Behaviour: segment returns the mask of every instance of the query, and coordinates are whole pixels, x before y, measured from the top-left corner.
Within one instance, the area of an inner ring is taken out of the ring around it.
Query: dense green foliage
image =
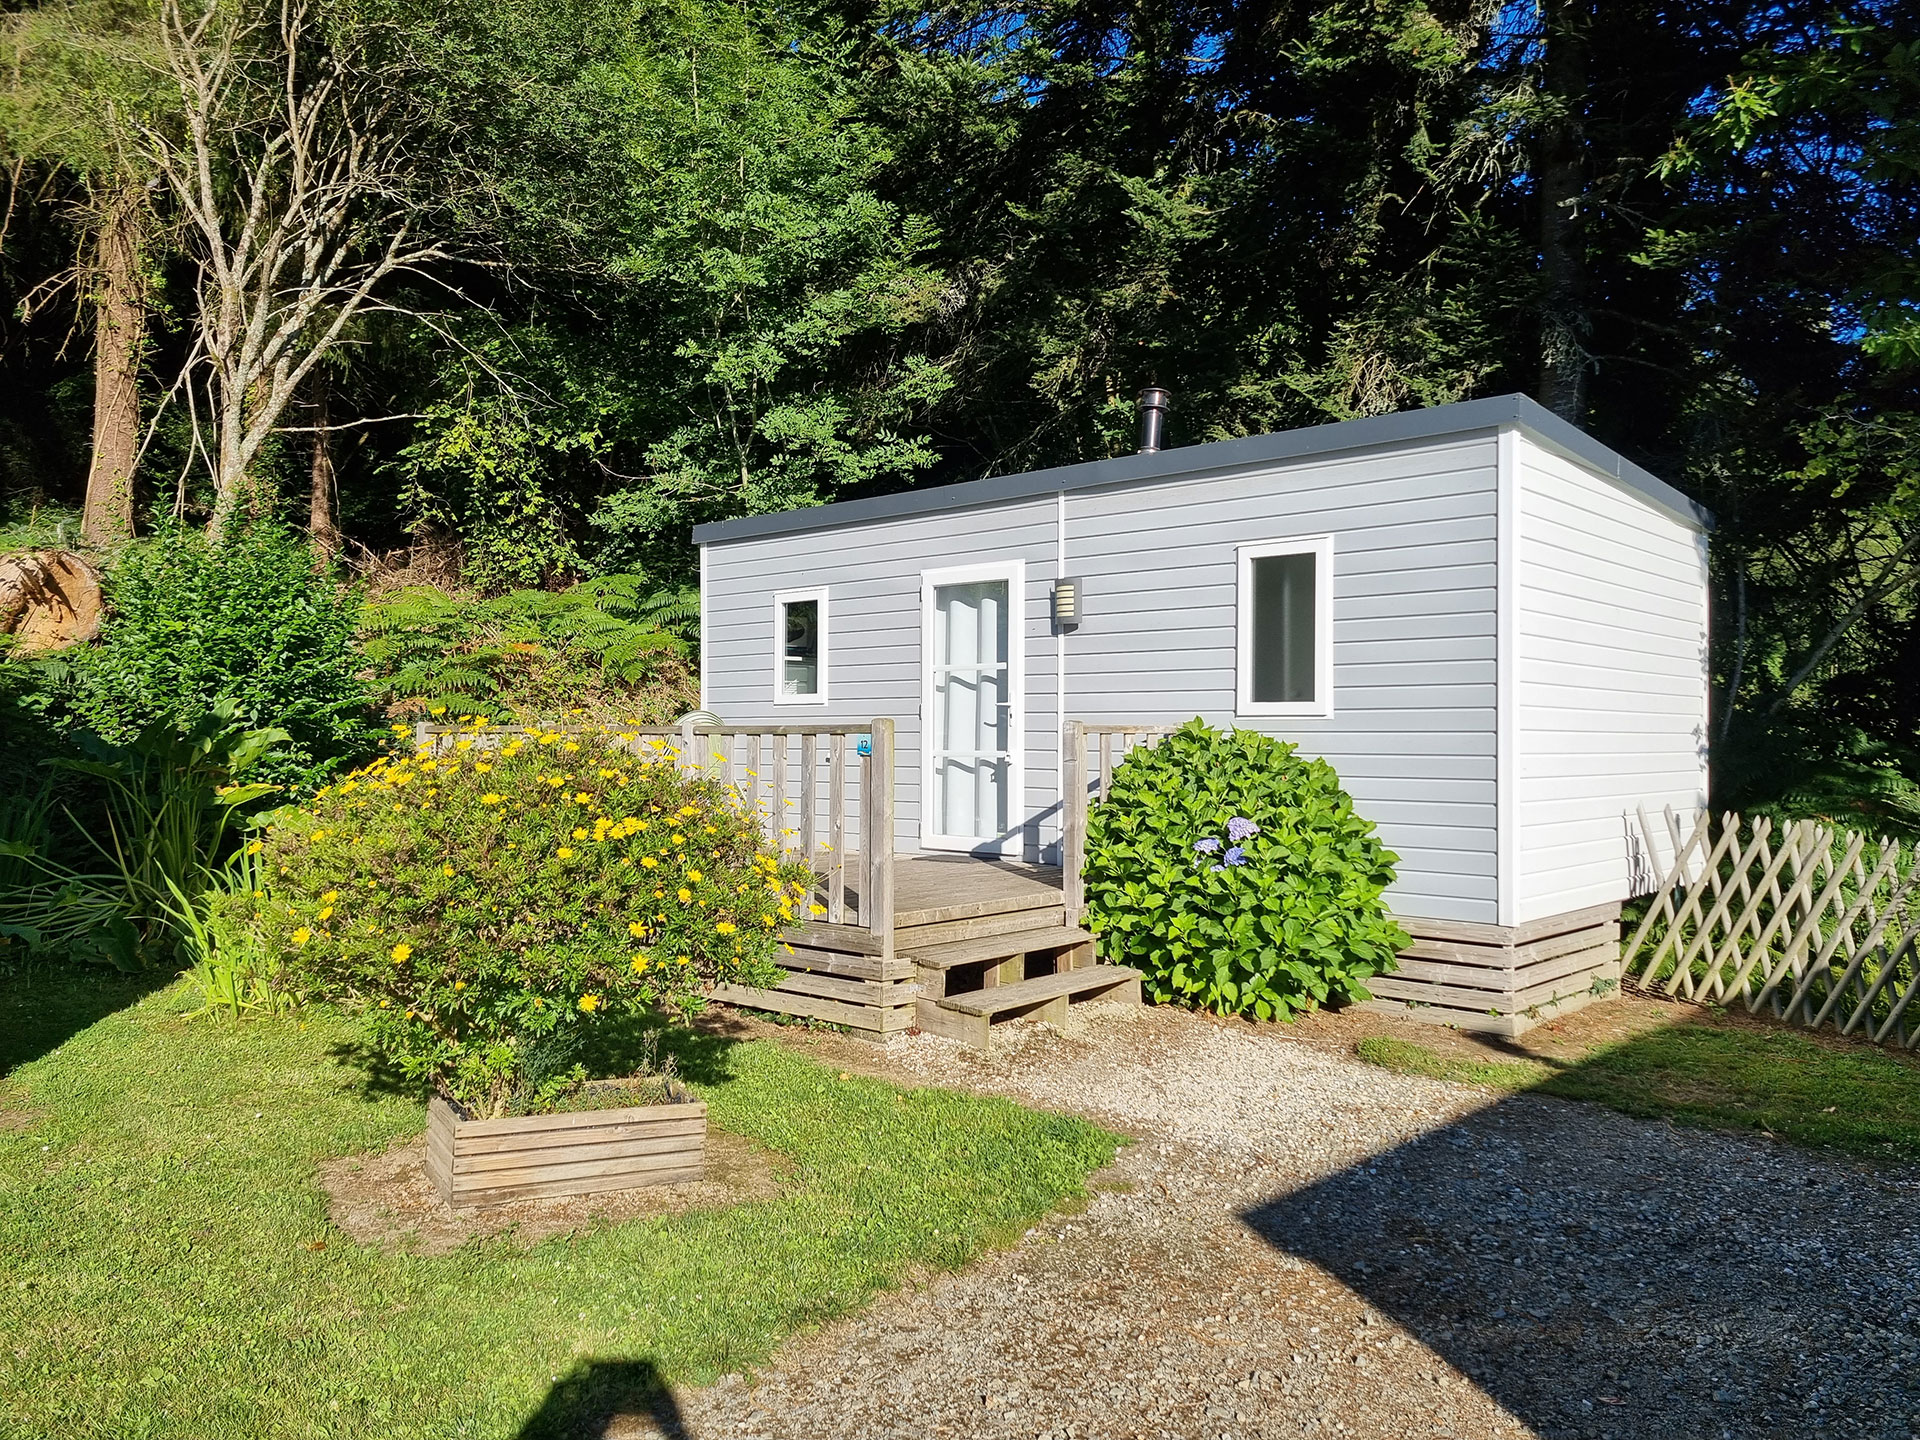
[[[1301,757],[1294,746],[1251,731],[1217,732],[1195,719],[1152,747],[1137,747],[1117,767],[1110,793],[1089,815],[1085,875],[1089,921],[1104,961],[1140,967],[1149,998],[1272,1020],[1333,1002],[1366,999],[1365,980],[1390,969],[1408,938],[1387,913],[1382,898],[1397,858],[1380,844],[1372,823],[1358,816],[1329,764]]]
[[[83,781],[57,827],[46,813],[54,776],[44,778],[40,790],[10,797],[0,808],[0,932],[29,949],[108,963],[125,970],[194,960],[178,948],[192,940],[193,913],[188,901],[214,882],[235,843],[235,831],[248,808],[278,789],[255,778],[287,737],[284,731],[239,724],[231,701],[219,701],[179,729],[166,720],[149,725],[122,746],[83,732],[45,763],[58,775]]]
[[[397,1148],[425,1126],[418,1099],[367,1086],[340,1054],[354,1042],[353,1026],[327,1010],[237,1028],[182,1021],[191,1000],[175,988],[103,1017],[109,987],[53,974],[0,980],[0,1381],[10,1436],[142,1436],[154,1440],[326,1435],[348,1440],[502,1439],[560,1432],[523,1429],[560,1378],[596,1369],[692,1385],[763,1362],[786,1336],[857,1311],[915,1270],[960,1268],[1081,1192],[1088,1173],[1112,1159],[1117,1140],[1072,1117],[1034,1112],[999,1099],[850,1078],[768,1042],[733,1046],[694,1034],[678,1040],[679,1072],[697,1087],[715,1128],[763,1147],[783,1178],[777,1195],[580,1229],[534,1245],[482,1240],[441,1256],[357,1243],[332,1224],[316,1172],[333,1159]],[[610,1028],[607,1070],[643,1047]],[[632,1380],[597,1415],[645,1407]]]
[[[1554,0],[1488,8],[1438,0],[1281,7],[1184,0],[1142,11],[1082,0],[1019,12],[978,5],[565,7],[483,0],[452,17],[397,4],[339,9],[404,52],[408,105],[448,163],[421,174],[450,253],[384,289],[254,465],[260,480],[307,498],[318,400],[328,399],[340,527],[369,551],[433,556],[484,593],[642,570],[665,589],[691,581],[691,522],[1125,451],[1141,384],[1172,387],[1174,444],[1524,389],[1715,509],[1712,745],[1718,803],[1920,826],[1920,343],[1920,75],[1916,0],[1598,5]],[[70,503],[81,491],[88,380],[67,337],[90,292],[18,311],[14,303],[88,253],[102,176],[113,177],[103,101],[164,117],[165,95],[137,82],[146,8],[37,5],[8,18],[19,56],[4,83],[16,201],[0,263],[0,474]],[[175,375],[193,346],[205,277],[186,249],[150,263],[155,315],[146,401],[173,394],[146,455],[146,497],[203,517],[210,497]],[[437,687],[482,702],[482,685]]]
[[[397,719],[447,714],[507,719],[515,715],[550,716],[607,705],[636,712],[621,717],[650,725],[669,721],[697,704],[697,687],[688,683],[688,666],[698,626],[698,592],[656,590],[642,574],[611,574],[556,591],[516,590],[484,601],[450,595],[434,587],[410,587],[380,596],[363,613],[361,647],[370,695]],[[636,711],[631,689],[651,683]]]
[[[438,754],[431,747],[379,759],[273,819],[265,854],[267,894],[240,897],[315,996],[344,1003],[363,1019],[372,1050],[408,1080],[434,1084],[486,1114],[540,1106],[586,1076],[574,1068],[587,1028],[606,1014],[633,1008],[689,1015],[716,981],[772,985],[779,928],[804,913],[811,884],[805,870],[761,853],[760,823],[721,782],[680,770],[667,746],[646,741],[637,755],[602,737],[536,729],[490,744],[476,728]]]
[[[74,714],[106,741],[122,743],[150,727],[190,730],[224,700],[245,723],[286,732],[268,763],[269,772],[287,780],[314,777],[370,740],[355,644],[361,597],[315,555],[304,535],[262,520],[235,528],[217,545],[199,532],[171,526],[123,554],[107,578],[111,612],[98,644],[70,652]]]

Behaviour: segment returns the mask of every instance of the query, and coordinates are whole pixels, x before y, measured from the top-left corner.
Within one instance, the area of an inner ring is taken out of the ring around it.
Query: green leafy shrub
[[[530,730],[499,744],[468,733],[441,756],[400,751],[318,793],[310,804],[275,817],[268,844],[271,892],[264,917],[297,979],[365,1016],[371,1050],[411,1079],[430,1082],[488,1115],[549,1105],[582,1077],[572,1066],[589,1025],[611,1009],[641,1007],[685,1017],[701,1009],[705,989],[717,981],[771,984],[780,929],[807,906],[810,882],[803,867],[783,866],[761,850],[759,823],[731,789],[714,779],[681,773],[664,747]]]
[[[0,805],[0,932],[25,941],[29,946],[130,969],[166,962],[195,938],[185,900],[215,883],[245,811],[277,788],[251,779],[264,760],[287,736],[271,728],[249,729],[238,722],[233,701],[220,700],[182,733],[163,721],[146,727],[127,744],[114,745],[87,731],[73,737],[75,753],[49,760],[50,769],[90,786],[82,804],[61,809],[73,833],[56,835],[43,809],[52,788],[46,785],[33,802]],[[83,871],[72,857],[87,856]]]
[[[1135,748],[1116,769],[1109,796],[1089,815],[1085,877],[1089,919],[1105,961],[1140,967],[1152,999],[1271,1020],[1335,1001],[1367,999],[1364,980],[1394,968],[1394,956],[1410,939],[1387,914],[1381,897],[1398,858],[1380,844],[1372,823],[1356,814],[1331,765],[1299,756],[1294,746],[1250,731],[1217,732],[1194,719],[1152,747]]]
[[[362,621],[362,645],[373,695],[396,718],[417,718],[442,712],[508,721],[518,713],[550,713],[616,697],[639,710],[682,711],[698,693],[684,682],[692,675],[686,663],[698,622],[698,593],[654,587],[643,574],[605,575],[558,592],[519,589],[484,601],[452,595],[430,587],[408,587],[368,605]],[[634,690],[652,685],[664,703],[650,706]],[[641,713],[642,722],[669,719],[672,715]]]
[[[237,527],[217,546],[197,532],[173,527],[126,551],[105,579],[111,611],[97,645],[72,653],[71,674],[75,715],[110,743],[125,743],[155,724],[188,732],[223,699],[247,725],[278,727],[286,736],[262,762],[262,773],[277,780],[311,779],[372,741],[354,644],[360,605],[358,593],[338,581],[299,533],[262,518]]]

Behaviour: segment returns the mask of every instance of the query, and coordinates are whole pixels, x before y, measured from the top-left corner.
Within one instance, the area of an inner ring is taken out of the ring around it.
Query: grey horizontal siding
[[[1068,716],[1096,722],[1176,723],[1195,716],[1272,733],[1335,765],[1360,810],[1401,858],[1391,905],[1407,916],[1491,922],[1497,918],[1495,683],[1495,440],[1490,432],[1106,489],[1077,489],[1067,495],[1067,571],[1085,580],[1087,619],[1067,640]],[[920,821],[920,573],[926,569],[1020,557],[1027,563],[1026,791],[1028,855],[1042,857],[1057,839],[1056,647],[1046,605],[1057,545],[1056,501],[1053,497],[708,544],[705,703],[731,724],[896,718],[900,740],[898,803],[902,847],[912,849]],[[1321,720],[1234,717],[1237,546],[1248,541],[1334,533],[1334,715]],[[830,590],[829,705],[799,707],[772,704],[772,594],[819,585]]]

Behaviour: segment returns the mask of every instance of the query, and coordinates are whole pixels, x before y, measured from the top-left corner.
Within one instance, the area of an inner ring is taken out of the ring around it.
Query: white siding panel
[[[1629,824],[1637,806],[1644,805],[1658,826],[1662,807],[1671,804],[1689,826],[1706,799],[1707,651],[1706,539],[1615,484],[1523,436],[1519,436],[1517,685],[1518,923],[1625,898],[1629,895]]]

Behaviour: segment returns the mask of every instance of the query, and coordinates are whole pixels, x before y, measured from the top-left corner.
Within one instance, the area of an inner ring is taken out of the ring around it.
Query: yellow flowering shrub
[[[621,1009],[646,1008],[686,1019],[716,982],[774,984],[780,929],[806,914],[811,880],[803,866],[783,865],[764,849],[757,820],[723,782],[680,772],[666,746],[630,751],[610,742],[532,729],[499,742],[464,735],[436,755],[403,748],[322,790],[305,806],[279,812],[268,834],[270,932],[309,991],[345,1004],[365,1017],[371,1049],[405,1075],[432,1083],[484,1115],[541,1108],[581,1076],[573,1061],[588,1026]]]

